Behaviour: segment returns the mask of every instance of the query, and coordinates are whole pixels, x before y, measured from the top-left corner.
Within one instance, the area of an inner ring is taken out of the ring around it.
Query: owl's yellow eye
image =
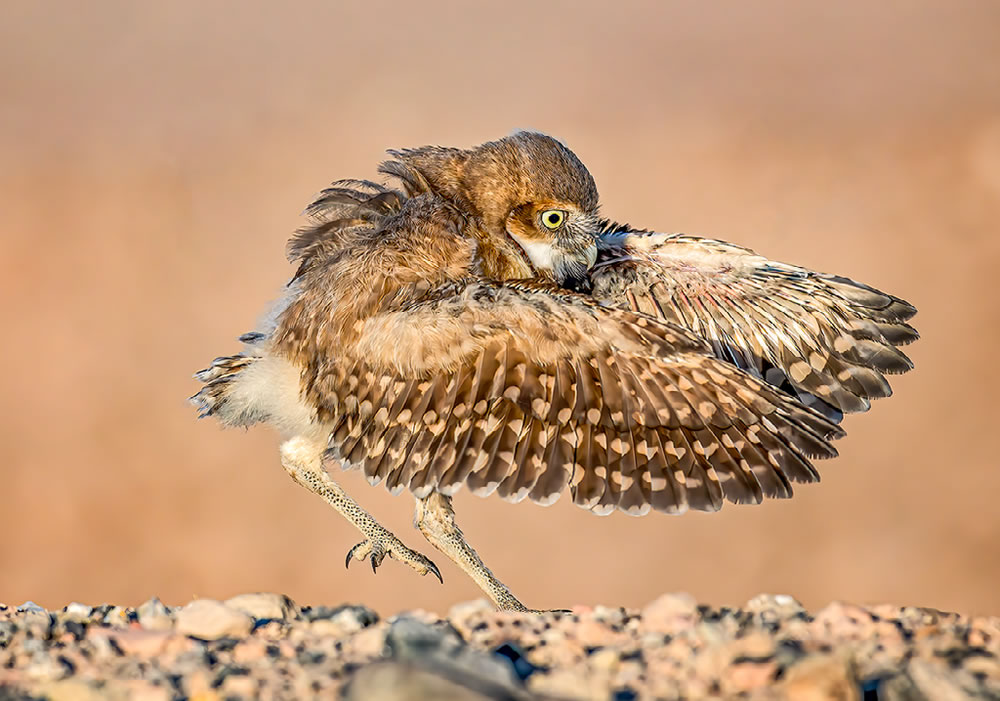
[[[561,227],[564,222],[567,214],[561,210],[547,210],[541,213],[541,223],[547,228],[551,230],[555,230]]]

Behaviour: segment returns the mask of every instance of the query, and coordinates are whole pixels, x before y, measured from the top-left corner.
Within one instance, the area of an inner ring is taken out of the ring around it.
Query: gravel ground
[[[445,618],[423,611],[404,612],[385,620],[363,606],[300,606],[279,594],[245,594],[223,602],[202,599],[171,608],[154,598],[136,609],[75,604],[50,612],[30,602],[18,607],[0,605],[0,701],[11,699],[298,699],[318,696],[354,699],[676,699],[721,698],[820,700],[1000,699],[1000,617],[970,617],[921,608],[886,605],[867,607],[835,603],[811,614],[790,596],[760,595],[739,609],[703,607],[686,594],[665,594],[640,610],[581,606],[568,613],[525,614],[497,613],[485,602],[459,603]]]

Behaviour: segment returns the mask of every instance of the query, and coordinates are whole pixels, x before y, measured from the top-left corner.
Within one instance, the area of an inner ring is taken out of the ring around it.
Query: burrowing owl
[[[423,574],[441,575],[432,561],[407,547],[344,492],[325,467],[361,468],[372,484],[384,482],[393,493],[407,488],[417,497],[415,522],[427,539],[475,579],[500,609],[526,609],[487,568],[456,526],[450,498],[463,484],[478,494],[550,504],[568,487],[575,503],[596,513],[717,510],[725,500],[745,504],[792,494],[791,483],[819,479],[809,459],[833,457],[842,413],[867,410],[870,399],[891,394],[885,375],[913,367],[898,347],[918,337],[907,321],[916,310],[902,300],[846,278],[774,262],[733,244],[691,236],[635,230],[600,218],[595,181],[577,157],[561,143],[542,134],[522,132],[469,150],[435,147],[395,151],[379,170],[397,181],[398,189],[358,179],[335,182],[307,210],[313,221],[290,240],[287,253],[299,266],[272,320],[241,338],[245,349],[196,374],[205,385],[193,399],[205,414],[229,425],[272,424],[284,434],[281,462],[295,480],[322,497],[360,530],[365,539],[348,552],[347,561],[369,557],[375,569],[388,554]]]

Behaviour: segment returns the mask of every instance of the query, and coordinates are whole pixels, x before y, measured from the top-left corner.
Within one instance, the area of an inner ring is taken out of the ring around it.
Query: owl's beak
[[[585,278],[597,260],[597,250],[596,241],[584,247],[573,250],[566,250],[559,246],[553,246],[552,265],[552,274],[555,280],[561,285],[572,285]]]
[[[522,249],[536,271],[560,284],[585,278],[589,270],[595,264],[598,254],[596,242],[597,238],[596,232],[591,233],[588,226],[577,230],[568,229],[560,234],[542,238],[536,237],[526,238],[510,228],[506,231]]]

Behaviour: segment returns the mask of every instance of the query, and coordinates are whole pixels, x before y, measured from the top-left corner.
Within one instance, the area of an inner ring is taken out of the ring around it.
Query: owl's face
[[[463,213],[476,221],[476,230],[484,239],[504,240],[504,250],[509,252],[508,238],[520,247],[524,258],[538,275],[563,283],[584,278],[597,256],[596,242],[599,234],[598,193],[593,177],[575,154],[557,139],[535,132],[517,132],[509,136],[468,150],[427,147],[389,152],[404,164],[402,171],[389,163],[384,171],[402,177],[414,192],[430,191],[455,203]],[[528,266],[522,265],[515,268],[523,275]]]
[[[592,176],[576,155],[562,143],[546,135],[533,132],[519,132],[498,141],[483,145],[472,153],[466,172],[474,175],[480,190],[473,199],[478,203],[494,203],[502,208],[494,220],[498,235],[507,235],[516,242],[539,275],[564,283],[568,280],[582,278],[596,260],[596,242],[599,231],[598,192]],[[489,183],[487,188],[480,187],[483,182]]]
[[[591,211],[584,209],[581,203],[562,200],[544,200],[519,205],[510,212],[505,223],[506,232],[522,249],[534,268],[541,274],[561,283],[583,278],[596,261],[597,249],[598,216],[595,208]]]

